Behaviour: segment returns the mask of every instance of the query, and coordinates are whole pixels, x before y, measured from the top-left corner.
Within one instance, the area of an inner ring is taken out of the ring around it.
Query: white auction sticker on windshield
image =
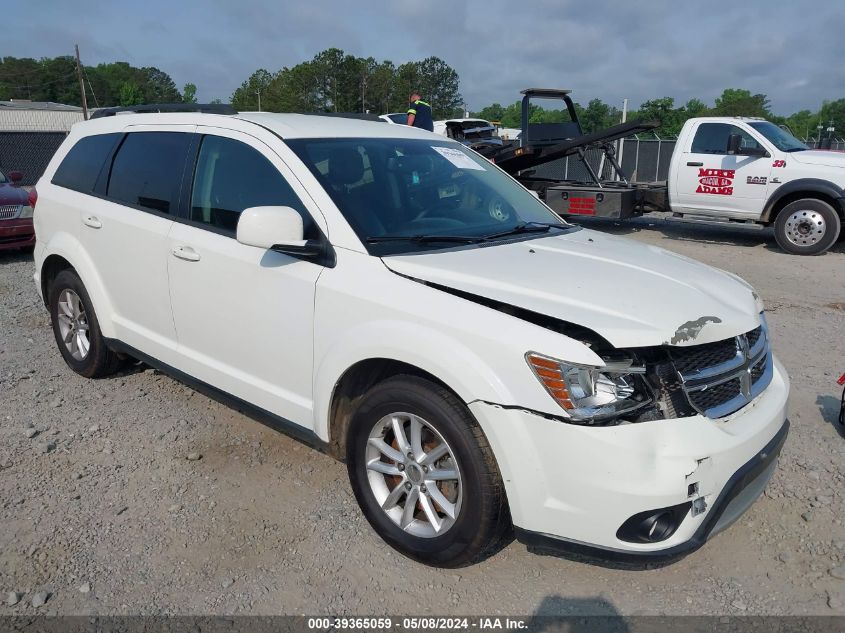
[[[433,149],[456,167],[460,169],[480,170],[484,171],[484,168],[473,160],[461,150],[453,148],[440,146],[432,146]]]

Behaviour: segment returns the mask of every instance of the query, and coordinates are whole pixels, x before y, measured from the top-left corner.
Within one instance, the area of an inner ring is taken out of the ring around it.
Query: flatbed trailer
[[[659,123],[637,121],[625,122],[597,132],[584,134],[569,90],[534,88],[522,91],[522,133],[519,140],[482,153],[526,187],[535,192],[548,206],[561,215],[586,215],[618,219],[624,219],[650,211],[665,210],[668,206],[668,191],[665,183],[633,183],[624,172],[616,157],[615,141],[658,127]],[[576,156],[584,166],[590,180],[567,180],[539,177],[534,174],[537,167],[569,156]],[[531,99],[561,99],[565,104],[571,121],[559,123],[529,123]],[[613,173],[611,179],[602,179],[588,162],[586,154],[587,150],[600,150]]]

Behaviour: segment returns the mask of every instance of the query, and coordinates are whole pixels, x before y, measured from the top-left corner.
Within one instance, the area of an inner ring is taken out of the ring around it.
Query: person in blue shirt
[[[433,131],[433,118],[430,104],[424,101],[418,93],[415,93],[410,96],[410,107],[407,112],[408,116],[407,125],[431,131]]]

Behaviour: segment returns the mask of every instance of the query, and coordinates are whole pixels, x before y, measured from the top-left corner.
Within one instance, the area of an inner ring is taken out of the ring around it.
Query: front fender
[[[328,349],[315,371],[315,432],[322,439],[328,442],[332,399],[338,382],[348,369],[362,361],[374,359],[386,359],[406,363],[433,375],[447,385],[466,403],[479,399],[495,402],[513,402],[517,399],[506,377],[494,372],[486,362],[459,340],[436,330],[401,321],[374,321],[362,324],[349,330]],[[518,359],[519,363],[512,368],[516,371],[523,371],[524,360]]]
[[[761,216],[762,221],[767,222],[771,220],[773,211],[784,197],[797,193],[819,193],[831,198],[838,203],[838,212],[845,220],[845,191],[837,185],[829,181],[815,178],[799,178],[785,183],[772,192]]]
[[[526,352],[534,351],[580,364],[600,365],[604,362],[584,344],[564,335],[505,313],[414,281],[389,271],[378,259],[338,249],[338,267],[324,271],[319,280],[315,304],[314,393],[314,428],[320,439],[328,440],[332,399],[337,383],[350,367],[364,360],[387,359],[405,363],[429,373],[448,386],[466,403],[480,400],[558,415],[562,411],[534,375],[525,359]]]

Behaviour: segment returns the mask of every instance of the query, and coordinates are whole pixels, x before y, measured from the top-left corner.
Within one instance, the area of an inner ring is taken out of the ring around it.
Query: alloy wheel
[[[453,526],[460,513],[463,491],[460,469],[453,451],[443,437],[428,421],[412,413],[398,412],[383,416],[373,427],[369,435],[365,454],[368,482],[375,499],[392,522],[411,535],[426,538],[441,536]]]
[[[60,293],[58,303],[58,324],[61,338],[68,351],[75,360],[84,360],[90,351],[89,325],[85,308],[78,294],[71,289],[67,288]]]

